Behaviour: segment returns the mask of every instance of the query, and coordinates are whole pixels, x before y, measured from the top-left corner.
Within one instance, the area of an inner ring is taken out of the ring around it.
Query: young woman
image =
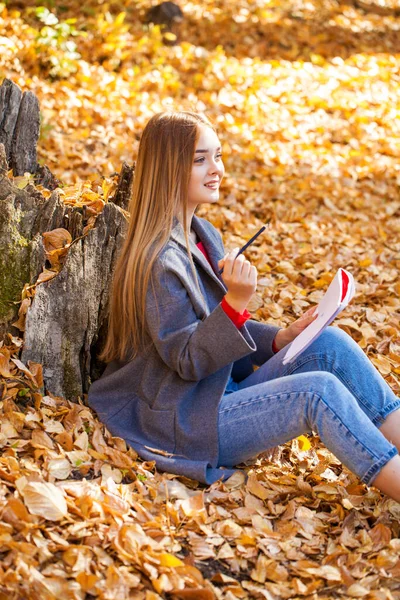
[[[312,309],[285,329],[252,320],[246,308],[256,288],[257,270],[241,255],[236,259],[237,248],[225,255],[220,233],[207,221],[193,214],[200,203],[217,203],[224,170],[220,142],[212,124],[205,116],[190,112],[165,112],[153,115],[144,129],[139,147],[131,202],[129,227],[114,275],[107,342],[102,357],[108,364],[104,374],[89,389],[89,403],[112,433],[123,438],[146,460],[155,460],[161,470],[184,475],[206,483],[230,476],[235,465],[301,434],[316,431],[326,446],[366,484],[372,484],[400,502],[400,401],[352,338],[336,327],[330,327],[292,363],[283,367],[281,350],[313,320]]]

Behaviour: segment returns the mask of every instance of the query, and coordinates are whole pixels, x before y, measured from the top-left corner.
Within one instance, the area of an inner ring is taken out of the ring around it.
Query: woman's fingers
[[[257,279],[257,270],[255,266],[253,264],[250,268],[249,277],[251,284],[255,287],[256,287]]]
[[[306,312],[307,317],[310,321],[314,320],[317,316],[318,314],[317,307],[313,307]]]
[[[306,311],[300,318],[302,320],[313,320],[317,315],[316,311],[316,307],[312,307]]]
[[[242,270],[243,270],[244,260],[245,260],[243,255],[239,255],[234,261],[233,267],[233,271],[232,272],[234,277],[239,278],[237,279],[241,278]]]
[[[249,275],[251,266],[249,261],[248,260],[244,260],[242,269],[241,274],[242,278],[247,282],[249,279]]]
[[[222,267],[225,262],[226,259],[228,255],[228,253],[226,253],[224,257],[218,261],[218,266],[221,267]]]
[[[224,270],[223,274],[226,279],[233,278],[237,283],[241,282],[246,284],[251,283],[254,285],[257,279],[257,271],[255,266],[252,266],[250,262],[245,258],[243,254],[238,254],[240,248],[236,247],[226,254],[224,258],[219,261],[220,269],[223,265]]]
[[[224,274],[227,276],[231,276],[233,272],[233,270],[235,263],[235,259],[239,250],[239,247],[236,247],[227,254],[226,257],[224,267]]]

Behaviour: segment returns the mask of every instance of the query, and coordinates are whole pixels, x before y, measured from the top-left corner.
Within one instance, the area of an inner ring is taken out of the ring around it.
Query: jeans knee
[[[349,334],[348,334],[338,327],[332,327],[327,327],[317,339],[313,343],[310,347],[310,351],[313,352],[317,351],[324,354],[327,358],[335,356],[339,357],[346,351],[354,351],[354,344],[356,344]]]
[[[328,326],[322,333],[318,339],[324,342],[328,347],[332,347],[332,344],[342,344],[347,342],[352,339],[347,333],[338,327],[334,326]]]
[[[308,422],[311,428],[315,428],[316,423],[319,419],[319,415],[322,409],[324,410],[328,408],[332,412],[338,415],[343,413],[353,397],[339,379],[333,374],[329,372],[315,372],[313,375],[313,382],[310,391],[312,392],[311,401],[308,406],[307,417]]]

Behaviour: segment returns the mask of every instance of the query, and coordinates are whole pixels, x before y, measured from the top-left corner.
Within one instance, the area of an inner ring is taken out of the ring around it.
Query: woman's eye
[[[198,159],[194,162],[196,163],[200,163],[200,161],[202,162],[204,161],[204,157],[202,157]],[[221,157],[222,157],[222,153],[220,153],[216,156]]]

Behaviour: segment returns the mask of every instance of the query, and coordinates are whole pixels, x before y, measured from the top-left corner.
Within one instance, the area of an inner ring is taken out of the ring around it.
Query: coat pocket
[[[112,434],[121,437],[128,442],[134,442],[171,453],[174,453],[176,444],[175,419],[175,410],[155,410],[151,408],[142,400],[135,398],[123,406],[106,424]]]

